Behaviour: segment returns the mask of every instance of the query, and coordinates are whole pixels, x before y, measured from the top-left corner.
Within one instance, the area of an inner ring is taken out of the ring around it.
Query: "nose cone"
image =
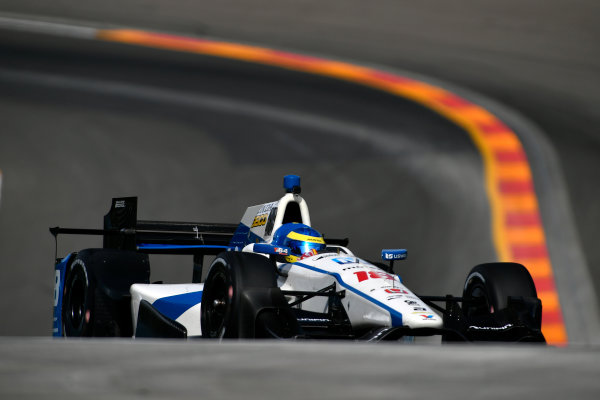
[[[443,321],[441,317],[437,314],[433,312],[414,312],[409,314],[403,314],[403,324],[412,328],[435,328],[439,329],[443,327]]]

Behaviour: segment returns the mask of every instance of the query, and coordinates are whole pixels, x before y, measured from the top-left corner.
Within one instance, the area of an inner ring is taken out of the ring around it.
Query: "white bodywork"
[[[273,237],[273,235],[282,224],[287,206],[291,203],[297,203],[300,211],[301,220],[294,222],[300,222],[306,225],[311,226],[309,211],[305,200],[297,194],[287,193],[280,200],[259,205],[249,207],[242,217],[241,224],[250,228],[251,236],[255,238],[260,238],[260,242],[270,243]],[[273,220],[272,226],[268,223],[269,219]],[[249,242],[255,242],[254,239]]]
[[[336,282],[336,291],[345,291],[342,303],[353,328],[405,326],[412,328],[443,328],[443,319],[401,283],[400,277],[390,274],[378,267],[354,256],[347,248],[336,246],[327,249],[333,251],[315,255],[292,264],[288,263],[278,264],[279,271],[278,286],[283,290],[318,291]],[[249,207],[242,218],[240,226],[248,232],[243,252],[253,252],[254,242],[270,243],[276,230],[282,225],[287,206],[291,203],[298,203],[301,218],[300,222],[310,226],[310,219],[307,205],[303,198],[296,194],[288,193],[278,201]],[[190,294],[189,299],[200,299],[192,293],[201,293],[204,284],[186,284],[176,285],[154,284],[133,284],[131,288],[134,330],[137,323],[139,304],[142,299],[151,303],[162,313],[160,307],[171,309],[179,307],[177,315],[183,306],[176,302]],[[188,308],[174,319],[186,327],[189,336],[200,336],[200,302],[191,301]],[[303,302],[297,306],[305,310],[323,313],[328,311],[327,297],[319,296]],[[238,245],[231,249],[240,250]]]
[[[400,278],[396,275],[387,273],[378,267],[354,256],[334,253],[316,254],[293,264],[283,264],[278,268],[287,277],[280,277],[279,282],[282,290],[318,291],[336,282],[336,291],[345,291],[342,303],[353,328],[364,328],[382,326],[407,326],[413,328],[441,328],[443,323],[442,318],[401,283]],[[298,305],[303,309],[316,312],[327,312],[327,297],[314,297]]]
[[[187,331],[188,337],[201,336],[200,317],[200,309],[201,303],[193,299],[200,299],[204,284],[199,283],[197,284],[133,284],[130,289],[131,297],[131,303],[133,320],[134,336],[138,317],[139,306],[142,299],[147,301],[162,313],[186,327]],[[192,300],[187,302],[187,305],[184,300]]]

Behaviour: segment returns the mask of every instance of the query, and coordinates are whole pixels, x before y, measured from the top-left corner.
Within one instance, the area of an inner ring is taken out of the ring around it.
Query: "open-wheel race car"
[[[393,263],[407,257],[405,249],[385,249],[381,251],[382,261],[370,262],[356,256],[348,248],[348,240],[325,237],[312,227],[307,203],[300,195],[300,178],[294,174],[284,177],[285,195],[277,201],[248,207],[239,224],[146,221],[137,219],[137,197],[114,198],[102,229],[49,228],[53,235],[66,234],[103,235],[103,247],[75,252],[56,260],[53,336],[110,336],[184,338],[189,337],[222,338],[323,338],[373,341],[409,339],[418,336],[440,335],[444,341],[478,341],[545,342],[540,329],[542,306],[532,279],[526,268],[519,264],[498,262],[478,265],[467,276],[461,297],[416,295],[404,285],[400,277],[394,273]],[[180,284],[150,283],[149,254],[179,254],[193,256],[192,283]],[[204,281],[202,272],[205,257],[214,257]]]

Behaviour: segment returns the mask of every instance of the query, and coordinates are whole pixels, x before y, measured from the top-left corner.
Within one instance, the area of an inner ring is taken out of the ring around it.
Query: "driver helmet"
[[[292,263],[316,254],[325,249],[326,245],[323,237],[319,232],[305,224],[297,223],[288,223],[281,226],[274,235],[273,244],[289,248],[292,254],[285,256],[285,260]]]

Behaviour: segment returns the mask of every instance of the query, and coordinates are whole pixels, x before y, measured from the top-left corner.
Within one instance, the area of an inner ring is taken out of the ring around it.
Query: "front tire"
[[[290,337],[297,333],[299,329],[297,322],[277,285],[276,267],[273,262],[261,255],[249,253],[233,252],[224,252],[219,255],[212,264],[204,285],[201,307],[201,328],[203,337],[220,339],[227,338]]]
[[[534,282],[526,268],[522,265],[517,263],[493,263],[481,264],[473,268],[466,279],[463,294],[465,301],[463,309],[468,317],[491,316],[499,311],[508,308],[508,297],[538,298]]]
[[[212,266],[205,282],[202,298],[201,309],[201,328],[203,337],[220,339],[225,338],[234,338],[238,329],[236,317],[234,318],[239,300],[239,296],[238,292],[242,289],[236,282],[235,273],[225,259],[219,257]]]
[[[545,343],[545,339],[541,331],[542,303],[537,297],[537,293],[533,280],[525,267],[516,263],[490,263],[479,265],[472,269],[466,280],[463,295],[463,307],[464,317],[458,319],[463,322],[462,332],[468,340],[483,341],[531,342]]]

